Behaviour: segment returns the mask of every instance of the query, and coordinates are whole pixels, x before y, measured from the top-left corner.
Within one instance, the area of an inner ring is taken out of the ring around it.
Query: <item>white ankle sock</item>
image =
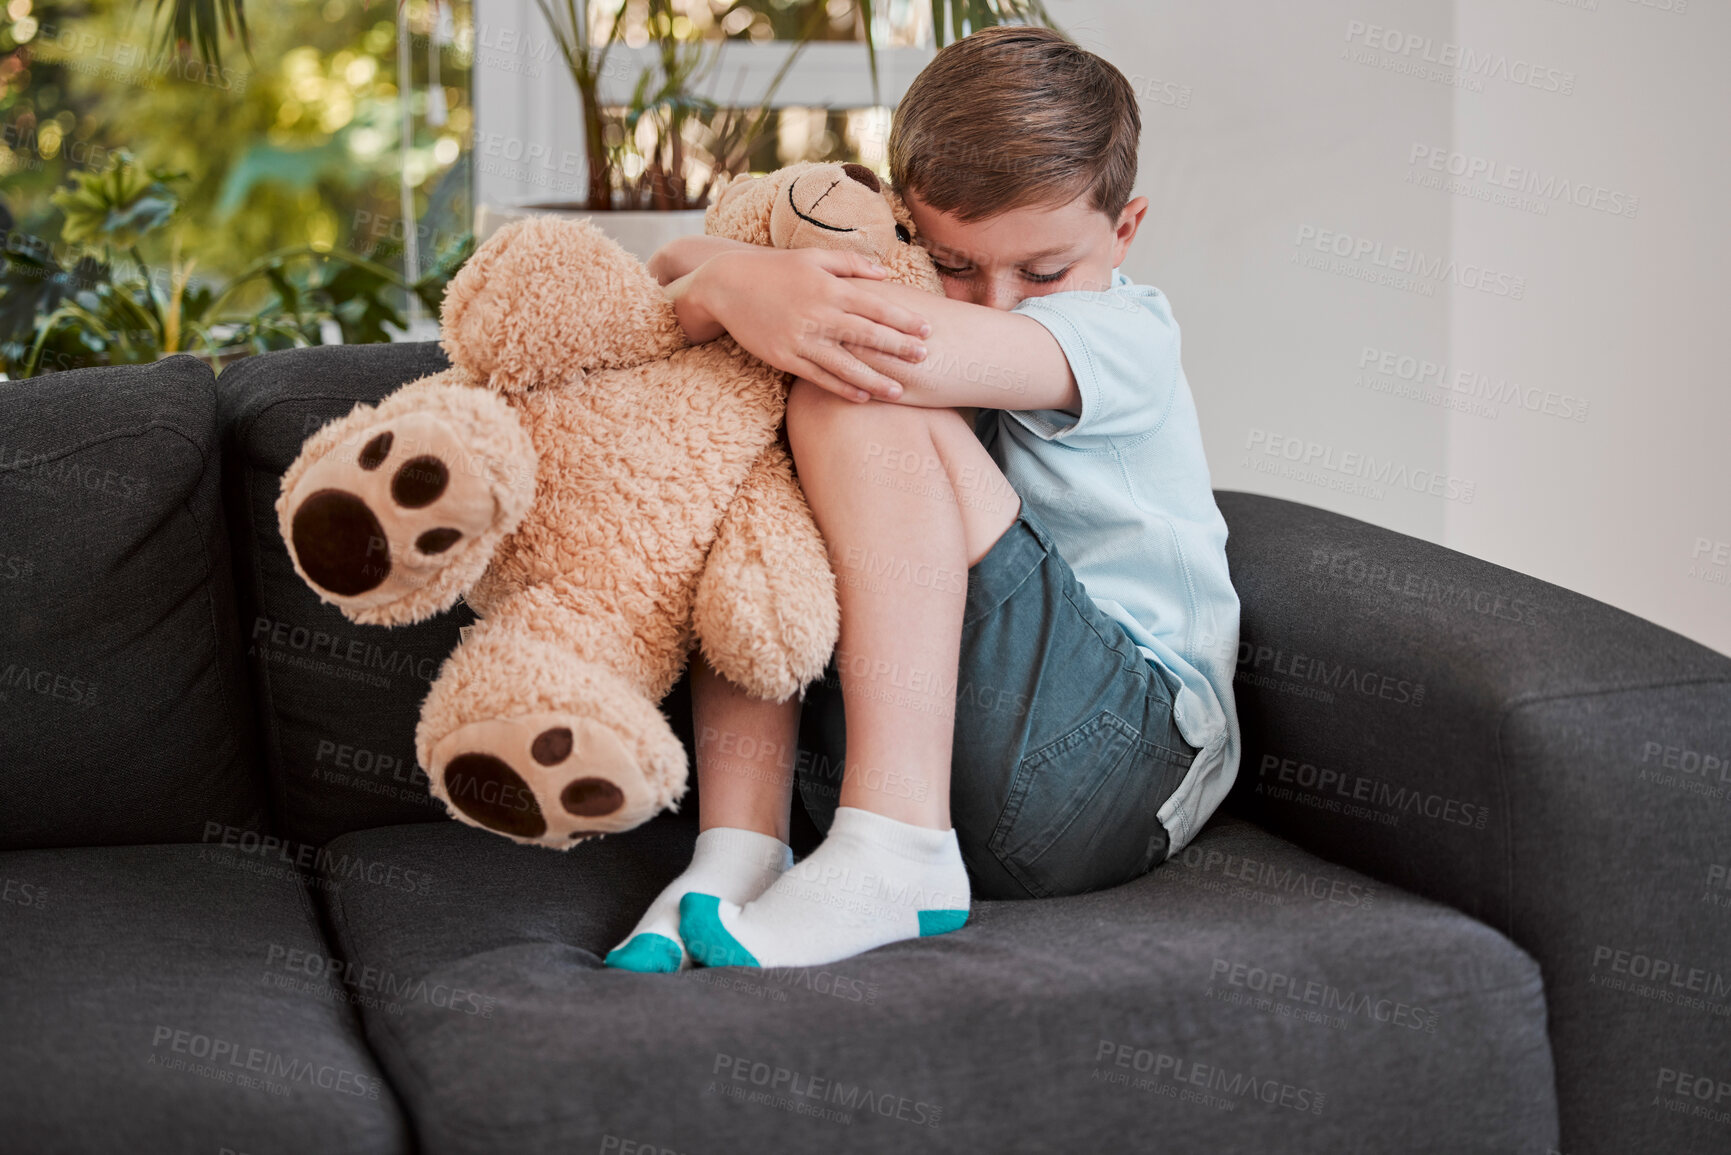
[[[756,897],[793,864],[790,847],[773,836],[739,828],[715,827],[699,833],[690,865],[658,895],[626,940],[606,955],[605,966],[641,972],[671,972],[690,968],[692,962],[682,943],[679,931],[679,902],[684,895],[694,890],[719,896],[731,902],[744,903]]]
[[[971,891],[955,831],[920,827],[857,808],[840,806],[824,844],[745,903],[694,887],[680,902],[682,940],[699,966],[811,966],[833,962],[895,941],[957,930],[967,919]]]

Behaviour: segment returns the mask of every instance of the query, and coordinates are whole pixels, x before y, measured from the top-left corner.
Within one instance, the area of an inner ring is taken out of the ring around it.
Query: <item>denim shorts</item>
[[[1183,781],[1199,751],[1183,739],[1173,719],[1173,691],[1120,626],[1093,603],[1042,525],[1023,502],[1018,517],[969,572],[960,647],[951,771],[951,814],[976,898],[1054,897],[1104,889],[1136,878],[1166,859],[1170,841],[1155,813]],[[819,829],[827,831],[837,803],[845,765],[845,724],[837,658],[821,678],[807,687],[801,718],[797,780],[802,800]]]

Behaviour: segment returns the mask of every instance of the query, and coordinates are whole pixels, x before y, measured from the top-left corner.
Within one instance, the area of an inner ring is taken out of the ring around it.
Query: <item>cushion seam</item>
[[[212,558],[216,543],[215,535],[221,525],[221,456],[219,451],[215,456],[217,471],[217,516],[207,525],[193,509],[190,498],[183,500],[181,506],[193,523],[204,548],[202,555],[204,574],[199,587],[206,607],[215,664],[214,674],[220,686],[226,721],[238,719],[249,704],[237,703],[233,687],[222,657],[222,633],[211,584],[216,580]],[[233,726],[225,724],[224,733],[233,754],[244,756],[244,751]],[[203,469],[199,480],[211,471],[212,455],[200,449]],[[170,426],[163,426],[183,436],[185,432]],[[232,565],[226,578],[233,583]],[[244,668],[244,653],[240,655]]]
[[[424,1097],[431,1089],[427,1077],[413,1057],[412,1053],[388,1022],[382,1022],[375,1016],[367,1016],[363,1010],[357,1010],[357,1016],[361,1021],[363,1040],[375,1025],[388,1040],[401,1061],[407,1066],[415,1087]],[[338,944],[346,960],[355,958],[357,953],[350,929],[351,924],[346,907],[347,885],[336,888],[333,921],[339,929],[342,941]],[[396,1085],[399,1081],[385,1066],[382,1055],[375,1052],[374,1057],[379,1063],[381,1072],[388,1076],[398,1094],[404,1114],[413,1129],[418,1133],[420,1129],[417,1116],[402,1088]]]
[[[271,779],[267,795],[275,795],[278,783],[282,783],[283,795],[279,802],[279,820],[288,834],[287,790],[282,771],[284,760],[271,663],[267,661],[249,661],[245,664],[253,670],[262,697],[261,728],[266,736],[267,773]],[[241,475],[243,514],[248,522],[246,535],[251,567],[255,617],[264,603],[262,556],[257,537],[250,529],[254,491],[251,470],[243,464]]]
[[[199,451],[202,464],[208,464],[209,450],[198,439],[178,424],[166,421],[152,421],[147,424],[129,429],[115,429],[51,453],[33,457],[23,465],[0,465],[0,473],[8,473],[59,460],[108,441],[125,438],[137,438],[159,429],[174,433],[182,437]]]
[[[244,451],[250,439],[255,424],[277,407],[307,401],[349,401],[352,406],[378,403],[331,394],[303,394],[290,397],[284,397],[270,402],[258,410],[243,417],[237,429],[241,446]],[[341,420],[346,413],[330,418],[331,421]],[[302,448],[310,434],[302,438]],[[249,451],[246,456],[252,457]]]

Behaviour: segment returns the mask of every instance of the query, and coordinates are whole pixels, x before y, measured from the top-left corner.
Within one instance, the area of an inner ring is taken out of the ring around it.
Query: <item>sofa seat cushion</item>
[[[603,969],[600,959],[686,861],[695,829],[687,813],[560,853],[516,845],[461,824],[421,824],[349,833],[330,849],[433,877],[413,894],[333,875],[319,891],[350,961],[442,992],[390,1014],[363,1006],[368,1037],[404,1101],[426,1152],[880,1150],[945,1151],[1159,1150],[1165,1152],[1546,1151],[1557,1130],[1541,977],[1533,961],[1499,934],[1456,912],[1327,863],[1241,820],[1217,819],[1183,854],[1139,880],[1103,893],[1053,900],[976,903],[968,926],[946,936],[895,944],[827,967],[644,975]]]
[[[366,1046],[300,875],[308,866],[256,848],[250,835],[234,846],[186,844],[20,851],[0,853],[0,1088],[0,1150],[24,1152],[187,1151],[385,1153],[409,1150],[407,1123]]]

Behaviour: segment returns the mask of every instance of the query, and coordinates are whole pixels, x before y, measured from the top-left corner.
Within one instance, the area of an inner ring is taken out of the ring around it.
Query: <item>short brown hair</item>
[[[899,193],[913,192],[929,206],[967,221],[1030,205],[1067,203],[1086,192],[1093,206],[1115,219],[1129,200],[1136,173],[1140,118],[1132,86],[1116,67],[1050,29],[1022,26],[1001,26],[980,30],[942,49],[912,83],[895,114],[889,142],[889,161],[893,181]]]

